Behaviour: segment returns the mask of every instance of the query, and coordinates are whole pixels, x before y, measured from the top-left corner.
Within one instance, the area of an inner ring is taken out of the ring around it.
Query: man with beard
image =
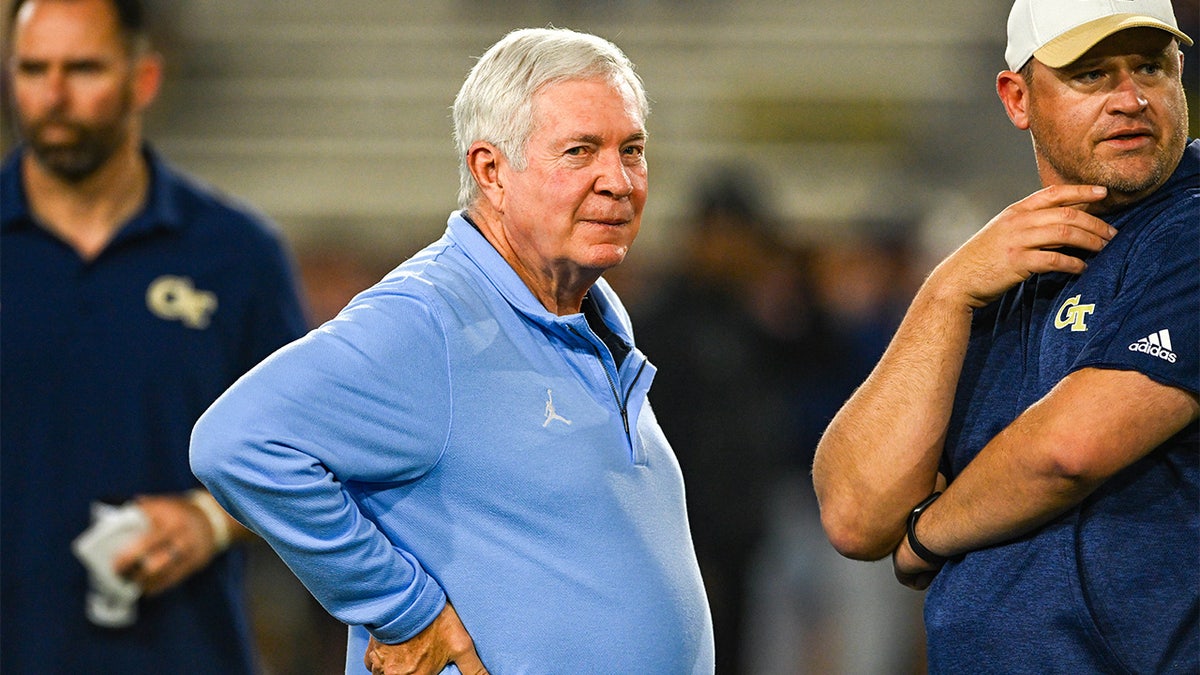
[[[268,225],[167,166],[142,139],[142,116],[157,94],[163,66],[147,45],[140,4],[121,0],[29,0],[13,4],[9,40],[13,102],[23,142],[3,164],[0,269],[2,438],[3,490],[2,598],[4,625],[0,646],[2,672],[251,673],[255,666],[243,601],[241,553],[229,544],[250,534],[225,513],[189,472],[187,448],[192,425],[210,402],[256,362],[303,332],[306,325],[287,254]]]
[[[1007,69],[998,75],[997,91],[1014,126],[1031,133],[1042,190],[1010,206],[931,272],[878,366],[827,428],[814,463],[814,481],[827,533],[837,549],[851,558],[876,559],[891,554],[898,579],[915,588],[929,588],[925,609],[930,672],[1197,672],[1200,668],[1200,502],[1197,433],[1200,363],[1197,309],[1200,305],[1200,141],[1188,142],[1180,44],[1193,44],[1178,28],[1169,0],[1016,0],[1008,24]]]

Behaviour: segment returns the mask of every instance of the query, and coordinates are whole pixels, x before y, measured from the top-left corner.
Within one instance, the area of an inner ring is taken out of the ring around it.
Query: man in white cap
[[[931,272],[878,366],[831,423],[817,451],[813,474],[825,529],[835,547],[848,557],[873,560],[892,554],[898,579],[915,588],[928,588],[925,613],[930,672],[1200,673],[1200,455],[1197,451],[1200,378],[1200,141],[1188,142],[1179,44],[1190,45],[1167,0],[1017,0],[1008,23],[1007,69],[997,76],[997,91],[1014,126],[1031,134],[1043,189],[1009,206]]]

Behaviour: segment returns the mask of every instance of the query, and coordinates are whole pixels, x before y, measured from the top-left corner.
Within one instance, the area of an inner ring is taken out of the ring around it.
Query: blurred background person
[[[789,413],[794,433],[786,467],[768,487],[766,532],[751,564],[748,619],[744,634],[744,672],[783,675],[838,673],[914,673],[923,670],[920,599],[897,585],[889,567],[842,559],[824,540],[810,474],[814,449],[829,421],[883,351],[911,294],[911,260],[903,241],[907,228],[901,223],[839,223],[836,231],[804,244],[800,263],[808,301],[803,340],[796,344],[798,365],[790,370]]]
[[[677,454],[687,485],[689,519],[713,614],[718,674],[739,673],[748,565],[763,536],[766,489],[781,472],[794,441],[788,395],[799,359],[787,336],[776,333],[769,321],[790,321],[802,308],[772,304],[787,296],[769,296],[773,274],[786,273],[787,256],[775,234],[754,176],[745,168],[729,168],[703,180],[696,189],[695,214],[679,244],[683,255],[671,272],[656,281],[659,288],[640,311],[637,336],[640,346],[659,367],[651,397],[661,425]]]
[[[765,673],[769,674],[907,672],[920,666],[919,600],[895,585],[889,568],[842,560],[823,538],[809,475],[813,452],[823,429],[884,349],[906,300],[908,268],[899,226],[852,223],[816,240],[789,239],[761,171],[751,163],[733,163],[697,179],[675,259],[646,274],[653,282],[637,308],[637,340],[660,368],[650,399],[677,454],[686,479],[690,520],[714,618],[719,674]]]
[[[252,673],[257,666],[244,604],[241,552],[228,547],[249,533],[223,512],[189,472],[187,445],[194,420],[236,378],[276,348],[303,334],[305,322],[289,258],[269,223],[167,165],[142,137],[142,115],[158,93],[164,66],[149,46],[141,4],[127,0],[31,0],[12,3],[8,37],[12,98],[22,141],[0,169],[0,310],[2,314],[0,390],[4,411],[0,434],[4,481],[0,499],[3,532],[0,667],[5,673]]]

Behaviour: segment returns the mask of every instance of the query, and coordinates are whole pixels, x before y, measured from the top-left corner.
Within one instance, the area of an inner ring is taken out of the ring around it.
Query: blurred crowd
[[[892,592],[889,566],[846,562],[833,553],[821,533],[809,475],[813,451],[825,425],[879,357],[904,310],[913,281],[903,224],[851,224],[821,241],[796,240],[795,228],[780,222],[752,167],[732,167],[702,178],[696,187],[677,262],[640,281],[648,290],[633,311],[639,345],[661,368],[650,398],[683,468],[696,547],[713,611],[719,673],[909,673],[919,661],[919,596]]]

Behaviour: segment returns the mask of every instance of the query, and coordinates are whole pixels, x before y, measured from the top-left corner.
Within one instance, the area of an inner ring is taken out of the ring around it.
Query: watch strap
[[[915,532],[915,526],[921,515],[943,492],[935,491],[915,507],[911,511],[907,519],[907,542],[914,553],[928,564],[939,567],[945,564],[949,558],[933,552],[923,545],[918,539]]]

